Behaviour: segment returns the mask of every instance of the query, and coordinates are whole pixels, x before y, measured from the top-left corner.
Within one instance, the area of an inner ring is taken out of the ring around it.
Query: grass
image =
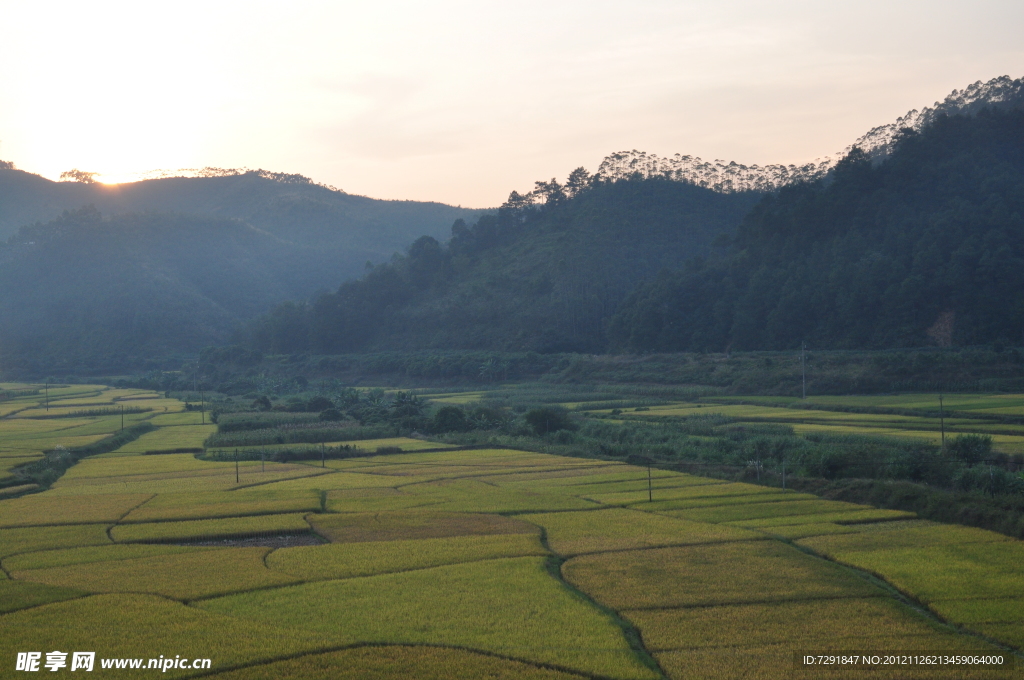
[[[792,547],[772,541],[759,540],[687,547],[676,547],[587,555],[573,558],[562,566],[566,579],[598,600],[616,609],[732,604],[739,603],[879,595],[880,591],[842,567],[808,555]]]
[[[35,650],[95,650],[99,658],[178,656],[186,658],[212,658],[217,667],[223,668],[245,663],[275,660],[288,655],[325,649],[326,643],[322,636],[299,630],[290,630],[270,624],[258,624],[193,608],[157,596],[134,594],[113,594],[94,596],[33,608],[0,617],[0,658],[13,659],[18,651]],[[170,669],[160,677],[178,678],[190,675],[192,671]]]
[[[3,567],[9,571],[18,571],[103,562],[154,556],[176,554],[213,549],[212,548],[165,545],[141,545],[133,544],[125,545],[110,544],[104,545],[41,551],[12,556],[3,560]]]
[[[271,548],[230,548],[106,561],[12,572],[12,578],[96,593],[126,592],[155,594],[175,599],[186,600],[292,583],[299,579],[267,569],[263,561]]]
[[[185,521],[175,521],[118,525],[111,529],[110,534],[116,542],[169,542],[211,540],[252,536],[308,532],[311,526],[304,520],[305,513],[286,514],[266,515]]]
[[[339,642],[369,642],[415,644],[443,644],[483,650],[517,659],[552,664],[581,671],[626,679],[659,678],[657,673],[639,661],[611,616],[588,604],[550,577],[543,558],[528,557],[469,563],[403,573],[310,584],[243,594],[196,603],[206,610],[263,623],[301,628],[331,636]]]
[[[718,523],[803,515],[813,515],[874,509],[867,506],[850,503],[816,499],[818,500],[798,500],[723,506],[673,511],[673,515],[696,521]]]
[[[786,515],[729,522],[730,525],[756,529],[768,529],[774,527],[788,526],[815,523],[865,524],[870,523],[883,523],[891,521],[907,520],[915,518],[916,514],[908,511],[877,509],[866,506],[859,506],[866,509],[844,511]]]
[[[298,512],[315,512],[320,510],[320,496],[312,491],[284,491],[264,486],[227,492],[219,491],[212,492],[174,493],[159,494],[134,510],[122,519],[122,523],[133,523],[157,521],[233,517]]]
[[[770,490],[765,492],[754,493],[747,495],[709,496],[693,498],[685,498],[669,501],[639,502],[630,505],[639,509],[657,512],[664,511],[677,511],[680,516],[686,515],[683,511],[696,508],[708,508],[788,501],[815,500],[820,500],[817,496],[789,491]]]
[[[357,489],[328,490],[326,506],[329,512],[344,513],[386,512],[421,508],[431,508],[437,504],[430,496],[422,495],[417,495],[393,488],[361,488]]]
[[[877,550],[837,551],[822,548],[823,539],[836,540],[844,536],[805,539],[799,542],[840,561],[875,573],[905,592],[912,593],[920,600],[927,603],[935,600],[1024,597],[1024,575],[1020,568],[1024,561],[1024,543],[1016,541],[941,545],[919,548],[889,549],[881,540]]]
[[[267,463],[264,470],[259,461],[239,464],[237,481],[234,464],[223,464],[203,470],[167,472],[148,474],[131,474],[107,477],[94,476],[59,480],[50,491],[52,495],[66,496],[108,494],[135,492],[149,495],[164,493],[212,491],[222,491],[279,481],[313,476],[321,474],[319,470],[302,465]],[[164,456],[133,456],[123,460],[160,458]]]
[[[306,518],[316,531],[333,542],[393,541],[475,535],[526,534],[538,534],[538,529],[534,525],[520,519],[490,514],[445,512],[425,510],[419,511],[360,513],[312,515]]]
[[[821,552],[828,553],[886,549],[891,550],[903,548],[920,548],[943,545],[955,545],[973,543],[1008,542],[1013,540],[1004,535],[972,527],[928,523],[922,526],[893,525],[887,530],[881,526],[879,531],[827,539],[822,538],[801,543]]]
[[[843,647],[843,640],[868,636],[883,636],[890,640],[890,647],[900,646],[901,639],[911,636],[935,634],[939,629],[937,625],[920,616],[913,614],[905,607],[888,598],[873,597],[869,598],[849,598],[687,608],[627,611],[626,615],[639,629],[648,648],[653,651],[718,647],[756,646],[785,643],[795,648],[814,648],[812,641],[821,641],[837,648]]]
[[[477,535],[427,539],[348,543],[278,549],[268,556],[266,563],[272,569],[307,580],[339,579],[435,567],[443,565],[501,558],[548,554],[535,535],[523,534]]]
[[[56,526],[0,529],[0,558],[28,552],[85,546],[110,544],[110,539],[106,532],[109,525],[103,524]]]
[[[579,680],[581,676],[510,660],[476,653],[469,650],[419,646],[375,646],[348,649],[326,654],[313,655],[217,674],[217,680],[409,680],[451,680],[455,678],[479,678],[489,680]]]
[[[596,507],[594,503],[572,497],[554,494],[541,494],[498,487],[474,480],[462,480],[458,479],[412,485],[402,488],[407,492],[430,500],[435,510],[502,513],[583,509]]]
[[[0,614],[3,614],[41,605],[84,596],[85,592],[72,588],[58,587],[37,583],[0,579]]]
[[[1024,596],[1011,598],[995,598],[948,600],[933,601],[929,607],[945,619],[975,627],[974,624],[1005,624],[1016,623],[1024,628]]]
[[[756,533],[746,530],[676,519],[629,509],[611,508],[589,511],[523,515],[525,519],[544,528],[549,544],[554,551],[565,556],[604,551],[672,545],[699,544],[759,538]]]
[[[130,454],[140,454],[149,451],[174,450],[180,448],[202,448],[204,440],[216,431],[216,425],[206,424],[208,425],[180,425],[169,427],[161,427],[155,431],[144,435],[108,455],[112,456]]]
[[[70,497],[45,493],[0,501],[0,527],[11,527],[41,525],[108,523],[114,522],[138,505],[147,500],[150,496],[143,494],[108,494],[91,497],[85,504],[81,500]]]

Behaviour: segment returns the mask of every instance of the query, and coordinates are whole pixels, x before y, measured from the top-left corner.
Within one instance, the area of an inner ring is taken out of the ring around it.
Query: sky
[[[119,181],[148,170],[204,167],[255,168],[299,174],[354,194],[390,199],[430,200],[471,207],[496,207],[514,190],[528,191],[536,180],[562,178],[579,165],[594,171],[611,152],[635,149],[666,156],[678,153],[750,164],[806,162],[841,150],[867,130],[942,99],[953,90],[1003,75],[1024,77],[1024,4],[1018,0],[813,2],[801,0],[633,0],[628,3],[591,0],[309,2],[31,2],[0,0],[0,159],[52,179],[72,168],[99,173],[104,181]]]

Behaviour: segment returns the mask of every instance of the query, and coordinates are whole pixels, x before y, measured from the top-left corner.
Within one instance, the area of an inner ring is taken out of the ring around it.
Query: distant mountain
[[[1009,109],[1024,104],[1024,80],[1003,76],[984,83],[979,81],[962,90],[955,90],[942,101],[919,111],[915,109],[891,123],[873,128],[845,149],[837,154],[800,165],[747,165],[719,160],[705,161],[698,157],[677,154],[669,158],[636,150],[616,152],[605,158],[598,171],[599,176],[613,180],[632,176],[669,178],[722,192],[749,191],[772,191],[790,184],[822,178],[855,147],[865,152],[876,163],[891,153],[894,141],[902,129],[920,130],[944,115],[971,115],[984,108]]]
[[[115,185],[75,182],[53,182],[43,177],[0,165],[0,241],[9,238],[21,226],[53,220],[64,211],[92,205],[105,215],[152,212],[236,219],[298,246],[311,246],[329,251],[335,260],[330,277],[324,281],[332,287],[347,278],[360,275],[367,261],[382,262],[423,234],[445,239],[455,219],[472,219],[483,211],[459,208],[438,203],[407,201],[387,201],[352,195],[314,183],[304,177],[263,171],[215,171],[204,177],[172,177]]]
[[[303,300],[366,272],[367,261],[381,263],[425,233],[445,236],[456,219],[472,219],[482,212],[433,203],[375,200],[316,185],[302,177],[256,171],[207,177],[158,179],[113,186],[75,182],[56,182],[12,168],[0,166],[0,228],[10,236],[0,242],[0,368],[36,363],[43,370],[73,371],[79,369],[138,365],[144,358],[194,350],[228,340],[233,328],[284,300]]]

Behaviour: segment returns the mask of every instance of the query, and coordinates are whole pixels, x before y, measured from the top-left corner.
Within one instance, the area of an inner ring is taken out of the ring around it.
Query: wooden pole
[[[123,432],[124,426],[124,408],[123,404],[120,405],[121,415],[121,429]]]
[[[648,482],[649,498],[649,502],[653,502],[652,489],[652,479],[651,466],[652,465],[648,464]]]
[[[802,382],[802,399],[806,400],[806,381],[805,358],[805,354],[806,344],[804,341],[801,348],[801,360]]]
[[[261,462],[262,472],[265,473],[265,452],[261,452]]]
[[[236,473],[236,483],[239,483],[239,472],[238,453],[238,449],[236,448],[234,453]]]
[[[47,382],[44,389],[45,391],[45,409],[48,413],[48,382]]]
[[[944,453],[946,449],[946,443],[944,427],[944,415],[943,396],[940,392],[939,398],[940,408],[940,418],[941,440],[941,448]]]
[[[325,467],[325,444],[323,441],[321,445],[322,461],[322,467]]]

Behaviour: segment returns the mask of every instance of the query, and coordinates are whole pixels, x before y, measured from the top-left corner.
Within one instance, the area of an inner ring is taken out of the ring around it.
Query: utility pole
[[[239,472],[238,453],[238,449],[236,448],[234,453],[236,473],[236,484],[239,483]]]
[[[940,392],[939,398],[940,408],[940,420],[941,442],[941,449],[944,453],[946,449],[946,444],[944,426],[944,417],[943,396]]]
[[[122,404],[120,405],[121,415],[121,429],[123,432],[124,426],[124,405]]]
[[[325,444],[322,440],[321,446],[322,462],[322,467],[325,467]]]
[[[265,452],[261,452],[261,464],[262,472],[265,473]]]
[[[45,395],[45,409],[48,413],[48,383],[49,382],[45,383],[44,391]]]
[[[647,472],[648,470],[648,484],[649,498],[649,502],[653,502],[652,483],[652,477],[651,466],[648,462]]]
[[[805,361],[805,357],[806,343],[802,341],[801,354],[801,360],[802,382],[802,399],[806,400],[806,378]]]
[[[782,464],[782,489],[785,490],[786,488],[786,461],[783,457]]]
[[[201,391],[201,423],[205,425],[205,393]]]

